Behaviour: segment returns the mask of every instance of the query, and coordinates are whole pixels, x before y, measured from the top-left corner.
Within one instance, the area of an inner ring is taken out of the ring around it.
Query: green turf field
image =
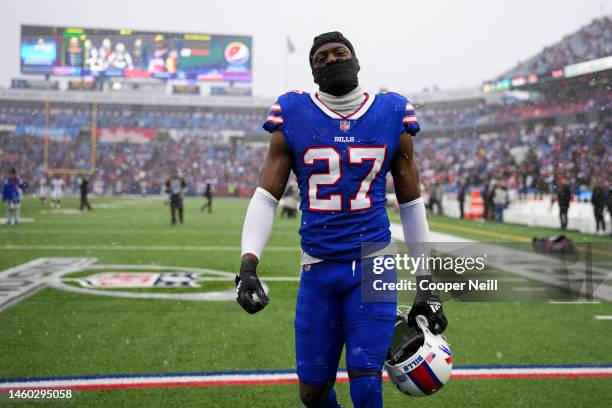
[[[0,378],[112,374],[294,369],[293,318],[298,282],[294,280],[268,281],[271,303],[264,311],[251,317],[233,301],[203,301],[156,299],[130,299],[88,295],[46,288],[0,312]],[[186,200],[186,224],[171,227],[168,212],[160,198],[92,199],[93,213],[42,210],[37,200],[26,199],[21,216],[35,219],[15,227],[0,226],[0,271],[43,257],[76,257],[97,258],[96,264],[119,265],[134,271],[140,265],[201,268],[234,273],[239,267],[240,237],[247,200],[216,200],[213,214],[199,212],[200,200]],[[612,303],[570,304],[551,304],[544,302],[469,303],[448,302],[444,305],[450,323],[446,335],[453,348],[455,365],[612,364],[612,320],[595,320],[593,315],[612,315]],[[453,380],[437,395],[416,401],[401,395],[389,382],[384,385],[385,406],[538,406],[604,407],[612,401],[612,378],[581,379],[531,379]],[[79,391],[71,402],[32,402],[30,406],[127,406],[168,407],[300,407],[296,385],[158,388],[134,390]],[[299,221],[278,218],[258,271],[261,277],[298,278],[300,252],[297,231]],[[485,241],[522,239],[556,233],[552,230],[455,220],[442,217],[431,217],[432,230]],[[234,283],[221,279],[204,282],[205,290],[229,291]],[[611,238],[569,233],[575,241],[612,243]],[[339,402],[351,407],[347,383],[337,385]],[[64,210],[77,208],[77,201],[69,199],[62,204]],[[0,405],[16,406],[20,404],[0,398]],[[78,279],[88,273],[67,274],[68,279]],[[180,293],[197,292],[190,287]],[[177,294],[177,288],[162,291]]]

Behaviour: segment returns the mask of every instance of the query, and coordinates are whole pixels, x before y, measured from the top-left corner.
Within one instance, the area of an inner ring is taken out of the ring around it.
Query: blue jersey
[[[19,204],[21,201],[24,185],[23,181],[19,178],[15,177],[11,177],[5,180],[3,188],[3,202],[7,202],[13,204]]]
[[[270,114],[263,126],[268,132],[281,131],[292,154],[292,169],[297,177],[301,195],[300,207],[302,214],[300,232],[303,251],[314,257],[325,260],[351,260],[361,258],[361,243],[378,243],[384,246],[390,242],[389,222],[386,211],[386,177],[399,142],[399,135],[405,131],[414,136],[420,129],[413,107],[406,98],[394,93],[371,94],[366,91],[365,100],[361,107],[351,115],[344,116],[327,107],[315,94],[293,91],[281,96],[272,106]]]

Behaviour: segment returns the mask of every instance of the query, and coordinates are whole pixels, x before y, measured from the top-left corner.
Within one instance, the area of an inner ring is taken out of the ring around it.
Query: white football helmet
[[[429,331],[426,318],[419,314],[416,319],[418,328],[408,327],[407,314],[398,313],[398,317],[395,326],[392,344],[389,350],[385,364],[385,368],[391,380],[400,391],[410,396],[421,397],[431,395],[439,390],[450,379],[453,363],[451,350],[443,335],[435,335]]]

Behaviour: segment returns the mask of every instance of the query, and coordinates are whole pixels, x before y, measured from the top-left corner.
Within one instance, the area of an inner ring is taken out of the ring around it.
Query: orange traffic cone
[[[483,218],[484,212],[484,202],[479,189],[474,187],[471,190],[471,198],[469,206],[465,214],[465,219],[479,219]]]

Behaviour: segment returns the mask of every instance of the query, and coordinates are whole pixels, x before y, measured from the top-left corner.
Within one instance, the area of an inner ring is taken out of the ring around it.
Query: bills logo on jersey
[[[351,126],[350,122],[346,120],[341,120],[339,126],[341,131],[342,130],[343,132],[347,132],[349,131]]]
[[[353,143],[355,140],[356,139],[352,136],[335,136],[334,138],[334,142],[343,143]]]

